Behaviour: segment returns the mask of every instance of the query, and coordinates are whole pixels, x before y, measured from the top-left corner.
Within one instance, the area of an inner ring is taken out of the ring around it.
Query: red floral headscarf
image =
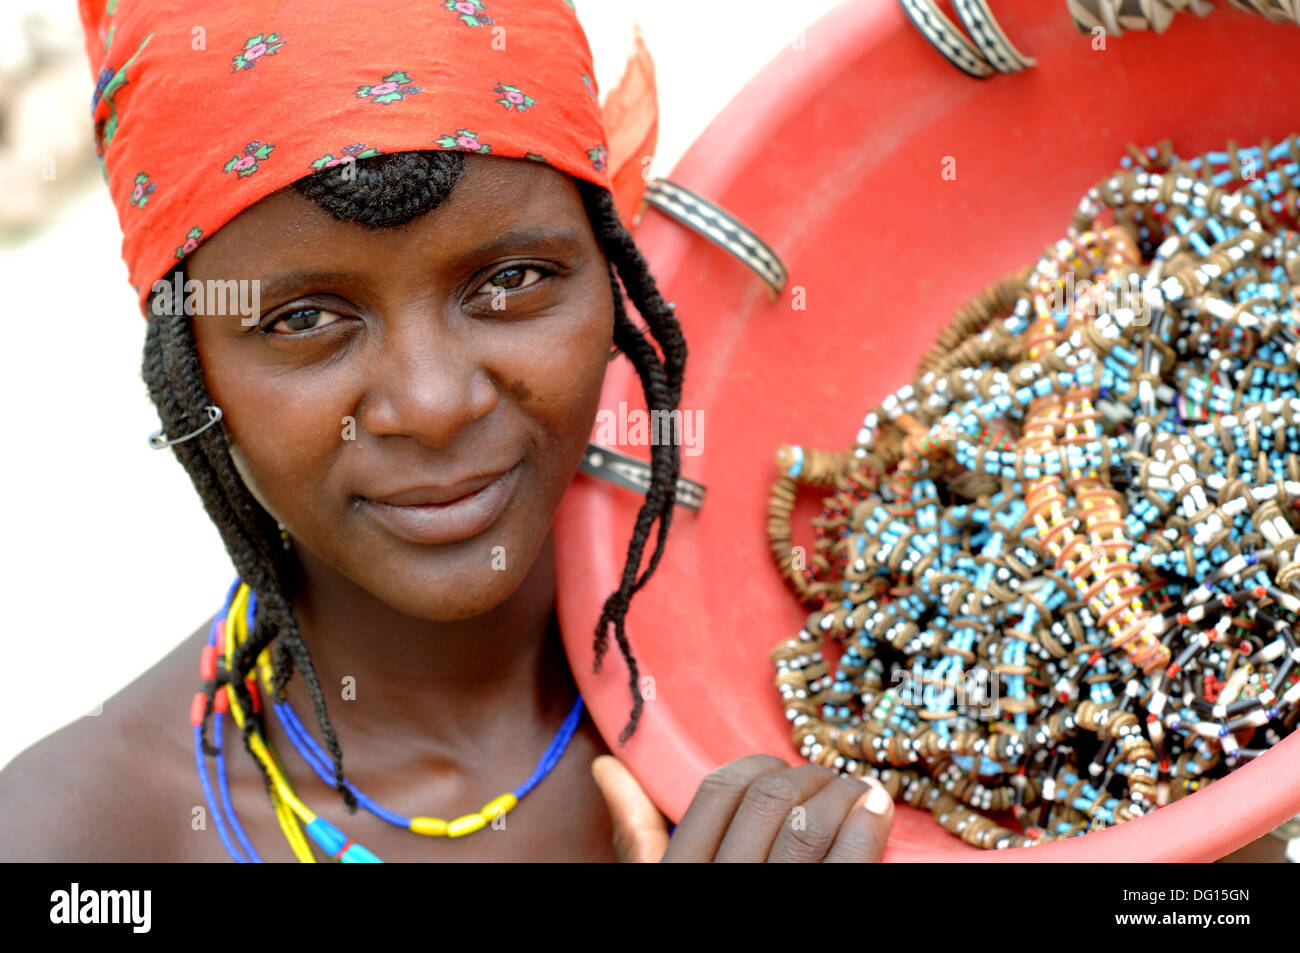
[[[538,161],[615,192],[624,223],[630,223],[644,186],[639,155],[624,155],[615,169],[608,154],[611,138],[627,141],[629,150],[652,150],[656,131],[652,71],[641,41],[622,84],[605,108],[621,122],[613,137],[603,124],[589,46],[569,0],[358,0],[326,5],[317,0],[263,0],[217,4],[176,0],[79,0],[88,56],[97,76],[92,105],[97,149],[124,234],[122,252],[143,313],[155,281],[236,215],[261,199],[313,171],[380,153],[448,149]]]

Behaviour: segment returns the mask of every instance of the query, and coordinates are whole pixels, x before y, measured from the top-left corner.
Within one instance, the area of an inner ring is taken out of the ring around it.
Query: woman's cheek
[[[567,443],[579,445],[579,457],[586,445],[598,407],[613,340],[613,304],[608,283],[602,278],[600,282],[586,282],[580,299],[585,305],[572,320],[561,323],[551,334],[549,346],[542,352],[550,355],[550,365],[536,376],[550,385],[544,399],[556,417],[551,422],[552,432],[567,436]]]
[[[245,396],[233,414],[227,415],[233,462],[255,499],[273,516],[291,528],[300,521],[301,511],[309,516],[323,516],[322,505],[332,461],[356,436],[356,423],[348,412],[350,406],[338,401],[338,395],[348,390],[341,383],[333,387],[294,388],[290,394],[279,388]]]

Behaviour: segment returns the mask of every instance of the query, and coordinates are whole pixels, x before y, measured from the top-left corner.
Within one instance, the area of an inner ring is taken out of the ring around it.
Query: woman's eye
[[[512,266],[496,273],[478,289],[477,294],[492,294],[492,288],[497,287],[507,290],[516,290],[533,285],[543,277],[543,273],[539,268],[522,266]]]
[[[267,330],[272,333],[289,334],[314,330],[320,327],[333,323],[340,318],[337,314],[317,308],[300,308],[292,311],[274,320]]]

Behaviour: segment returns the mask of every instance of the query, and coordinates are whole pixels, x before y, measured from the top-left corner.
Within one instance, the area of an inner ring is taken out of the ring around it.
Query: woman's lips
[[[521,465],[517,465],[478,491],[442,504],[410,505],[395,505],[368,498],[361,498],[362,508],[374,520],[391,533],[417,544],[430,545],[450,543],[470,538],[483,532],[495,522],[512,498]]]

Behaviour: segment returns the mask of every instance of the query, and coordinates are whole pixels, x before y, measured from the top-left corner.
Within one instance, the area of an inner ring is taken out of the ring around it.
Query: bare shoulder
[[[102,714],[82,717],[25,749],[0,772],[0,861],[50,862],[165,861],[178,859],[176,849],[186,831],[193,793],[191,729],[188,720],[189,701],[198,686],[197,659],[207,631],[206,623],[140,676],[103,704]],[[187,753],[191,770],[184,774]]]

